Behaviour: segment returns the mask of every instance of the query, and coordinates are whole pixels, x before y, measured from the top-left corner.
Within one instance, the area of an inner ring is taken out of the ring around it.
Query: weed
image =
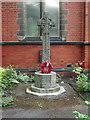
[[[2,97],[2,99],[0,99],[0,106],[2,107],[14,104],[13,99],[12,97]]]
[[[84,119],[85,120],[90,120],[90,117],[89,116],[85,114],[81,114],[80,112],[76,111],[74,111],[73,114],[75,114],[75,118],[78,120]]]
[[[38,107],[41,108],[43,107],[43,104],[39,102],[37,102]]]

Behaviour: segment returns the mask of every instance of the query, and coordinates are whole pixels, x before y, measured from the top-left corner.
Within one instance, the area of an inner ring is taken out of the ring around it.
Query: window
[[[26,21],[26,28],[25,26],[26,30],[26,36],[29,37],[38,37],[39,35],[39,30],[37,24],[37,22],[40,18],[40,3],[38,2],[33,2],[29,3],[31,2],[28,3],[27,1],[26,6],[26,18],[25,23]]]
[[[17,4],[17,8],[21,10],[18,11],[20,11],[18,15],[17,24],[21,25],[20,26],[20,28],[17,32],[17,34],[19,38],[19,40],[23,40],[28,41],[33,40],[31,41],[36,40],[40,40],[40,36],[42,36],[42,33],[40,29],[37,24],[37,23],[40,19],[41,17],[42,19],[43,12],[46,11],[49,13],[49,17],[52,19],[55,24],[55,27],[51,28],[50,32],[50,36],[51,40],[55,41],[60,40],[58,41],[63,40],[65,41],[66,39],[66,37],[68,33],[69,32],[65,30],[65,25],[67,24],[67,20],[63,17],[68,14],[68,10],[67,9],[66,10],[64,6],[66,3],[59,2],[59,0],[22,0],[24,1],[23,3],[19,3]]]
[[[50,30],[50,37],[59,37],[59,2],[56,0],[51,0],[53,1],[49,0],[45,0],[45,2],[40,2],[40,0],[38,0],[36,3],[36,0],[31,1],[27,2],[26,3],[26,18],[25,23],[26,21],[26,28],[25,26],[26,32],[26,37],[37,37],[41,36],[41,32],[38,26],[37,25],[37,21],[39,21],[42,16],[44,9],[49,13],[49,17],[54,21],[55,25],[55,27]]]

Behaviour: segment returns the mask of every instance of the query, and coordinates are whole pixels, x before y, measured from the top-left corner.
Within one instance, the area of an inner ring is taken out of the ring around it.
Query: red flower
[[[44,62],[43,64],[42,62],[41,68],[41,72],[44,73],[50,73],[51,72],[53,67],[51,63],[49,62]]]

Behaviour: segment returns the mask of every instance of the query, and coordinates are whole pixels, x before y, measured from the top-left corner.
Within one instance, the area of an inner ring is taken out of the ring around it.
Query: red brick
[[[38,61],[38,51],[42,49],[42,46],[38,45],[33,45],[35,46],[29,45],[7,45],[9,46],[5,45],[7,46],[3,46],[3,52],[2,52],[4,56],[3,57],[3,66],[8,66],[9,64],[13,64],[19,66],[21,68],[33,68],[39,65],[40,63]],[[55,69],[56,68],[63,68],[67,67],[67,64],[71,63],[73,64],[81,60],[82,60],[82,56],[81,52],[83,51],[83,47],[79,45],[52,45],[51,48],[51,61]],[[33,46],[33,50],[32,48]]]
[[[65,7],[67,10],[68,8],[68,15],[65,15],[65,19],[69,20],[68,21],[68,23],[65,27],[68,32],[68,36],[67,36],[66,40],[70,42],[71,41],[88,41],[86,42],[90,41],[90,37],[89,32],[88,32],[90,28],[88,23],[90,23],[89,20],[90,20],[88,16],[89,15],[88,11],[90,11],[90,5],[88,3],[78,2],[71,2],[73,3],[68,3]],[[3,47],[2,56],[3,62],[3,66],[7,66],[11,64],[17,65],[20,68],[36,68],[40,64],[38,61],[38,53],[42,48],[42,46],[40,45],[4,45]],[[55,69],[56,68],[63,68],[67,67],[67,64],[73,64],[79,61],[85,61],[84,67],[86,68],[90,68],[90,57],[89,52],[90,54],[90,49],[89,45],[51,45],[51,61]],[[18,41],[17,30],[19,30],[19,26],[20,25],[16,24],[17,15],[19,11],[16,7],[17,2],[3,2],[2,5],[2,28],[1,27],[0,30],[2,29],[2,34],[0,31],[0,40],[1,39],[4,41]],[[1,18],[0,21],[1,23]],[[1,7],[0,9],[1,11]]]

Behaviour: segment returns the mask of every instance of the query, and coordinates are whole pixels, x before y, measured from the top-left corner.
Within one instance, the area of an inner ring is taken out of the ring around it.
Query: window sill
[[[26,38],[20,41],[43,41],[39,38],[41,37],[24,37]],[[50,41],[63,41],[58,37],[50,37]]]

